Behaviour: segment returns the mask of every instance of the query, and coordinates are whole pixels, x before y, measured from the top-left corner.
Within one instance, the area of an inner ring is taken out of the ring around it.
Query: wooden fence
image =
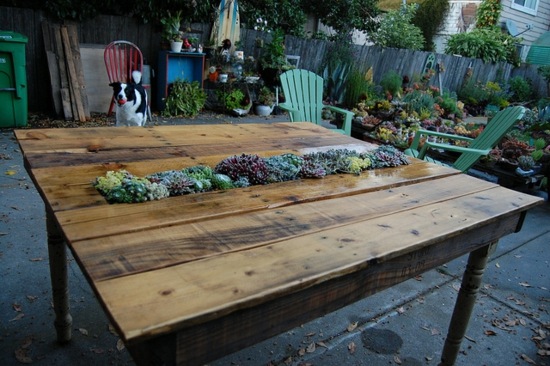
[[[46,19],[42,12],[25,9],[6,7],[0,7],[0,29],[13,31],[26,35],[29,39],[26,49],[27,59],[27,76],[29,107],[30,111],[52,113],[52,105],[49,76],[42,30],[42,22]],[[157,55],[160,48],[160,29],[150,24],[140,24],[136,19],[116,16],[100,16],[92,20],[77,24],[80,43],[105,45],[114,40],[123,39],[137,44],[143,52],[145,63],[155,70],[157,62]],[[443,90],[458,91],[466,73],[470,69],[472,73],[472,78],[481,82],[507,80],[511,77],[520,76],[531,81],[536,91],[542,96],[549,96],[546,81],[538,74],[536,66],[525,64],[518,68],[506,63],[485,64],[480,60],[441,54],[436,54],[436,60],[444,65],[445,71],[440,75]],[[353,53],[355,61],[354,65],[363,73],[372,66],[374,82],[378,83],[386,72],[393,70],[402,75],[407,75],[411,78],[420,74],[429,53],[425,52],[399,49],[391,49],[369,46],[354,46]],[[285,45],[287,54],[300,56],[300,68],[320,72],[326,53],[330,52],[332,43],[319,40],[307,40],[287,35]],[[245,55],[260,56],[262,49],[256,47],[256,38],[270,40],[270,34],[244,29],[241,32],[241,41]],[[210,37],[210,24],[191,24],[192,33],[204,43]],[[434,76],[430,82],[439,87],[440,80]]]

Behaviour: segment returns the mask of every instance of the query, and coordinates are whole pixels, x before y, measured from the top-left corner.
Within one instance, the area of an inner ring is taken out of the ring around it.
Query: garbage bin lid
[[[19,33],[18,33],[11,31],[6,31],[0,30],[0,42],[10,42],[27,43],[28,41],[28,37]]]

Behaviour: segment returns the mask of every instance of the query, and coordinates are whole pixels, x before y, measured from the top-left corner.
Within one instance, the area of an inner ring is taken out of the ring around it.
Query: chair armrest
[[[344,122],[342,128],[343,129],[345,134],[349,136],[351,136],[352,119],[354,115],[354,113],[345,109],[329,105],[324,105],[323,107],[335,112],[336,113],[343,114],[344,116]]]
[[[443,143],[425,142],[417,157],[423,160],[429,148],[447,150],[445,151],[450,151],[464,153],[469,153],[476,154],[480,156],[485,156],[490,153],[491,149],[475,149],[467,147],[452,145]]]
[[[279,103],[279,106],[280,108],[289,112],[290,120],[291,122],[300,121],[300,116],[299,118],[300,113],[298,109],[294,108],[290,105],[286,103]]]
[[[410,148],[414,150],[418,150],[419,145],[421,136],[432,136],[445,138],[453,140],[467,141],[470,142],[474,140],[469,137],[458,135],[444,133],[435,131],[423,130],[421,129],[416,132],[412,142]]]

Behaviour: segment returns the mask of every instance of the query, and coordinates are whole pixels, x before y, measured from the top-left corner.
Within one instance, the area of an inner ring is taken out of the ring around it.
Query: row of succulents
[[[203,192],[267,184],[307,178],[321,178],[327,175],[343,173],[358,174],[365,170],[409,164],[407,157],[393,146],[383,145],[374,150],[360,153],[353,150],[343,149],[332,149],[327,151],[309,153],[301,156],[290,153],[263,158],[255,154],[244,154],[230,156],[220,162],[213,168],[203,165],[199,165],[177,170],[162,171],[143,177],[138,177],[125,170],[110,171],[94,180],[93,185],[106,199],[110,203],[134,203],[161,199],[166,197]]]

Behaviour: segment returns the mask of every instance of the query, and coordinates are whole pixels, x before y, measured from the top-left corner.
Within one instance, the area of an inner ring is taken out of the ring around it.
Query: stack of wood
[[[44,21],[42,25],[44,41],[51,83],[51,90],[55,109],[57,116],[62,116],[67,120],[77,120],[83,122],[90,118],[90,114],[89,110],[84,77],[80,53],[78,35],[76,25],[62,25]]]

